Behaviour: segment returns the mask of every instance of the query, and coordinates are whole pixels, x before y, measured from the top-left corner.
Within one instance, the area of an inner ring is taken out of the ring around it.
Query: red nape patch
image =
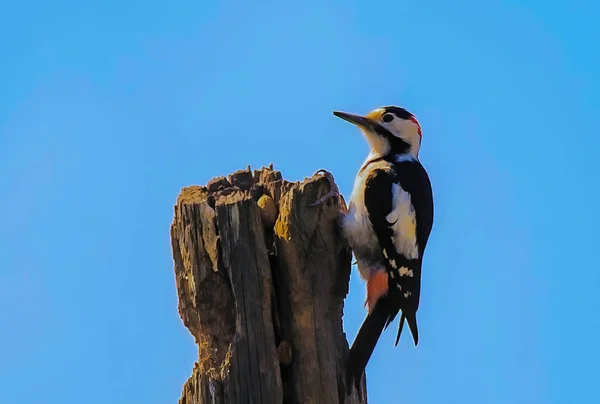
[[[413,116],[411,116],[410,119],[413,122],[417,125],[418,129],[418,133],[422,138],[422,134],[420,125],[416,118]]]

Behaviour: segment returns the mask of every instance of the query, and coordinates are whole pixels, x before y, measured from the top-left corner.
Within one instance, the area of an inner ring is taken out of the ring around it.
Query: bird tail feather
[[[396,311],[394,312],[386,298],[381,298],[375,305],[372,312],[365,318],[353,343],[350,349],[346,365],[346,384],[347,394],[350,395],[354,384],[358,392],[363,372],[372,354],[382,332],[389,324],[388,320],[392,315],[395,316]]]
[[[397,335],[395,342],[395,347],[398,344],[405,320],[408,324],[411,333],[413,338],[414,344],[416,347],[418,344],[418,330],[416,317],[416,313],[412,312],[405,313],[403,310],[399,323]]]

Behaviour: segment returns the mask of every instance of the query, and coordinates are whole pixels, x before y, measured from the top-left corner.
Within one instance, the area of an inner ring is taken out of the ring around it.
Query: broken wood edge
[[[302,199],[317,199],[329,191],[330,184],[318,172],[301,182],[287,182],[272,165],[252,172],[249,167],[225,177],[215,177],[205,186],[192,186],[183,188],[178,196],[171,233],[175,275],[179,301],[178,309],[183,322],[195,339],[199,349],[199,356],[194,368],[194,373],[184,386],[180,403],[190,404],[214,402],[215,397],[207,397],[205,383],[194,383],[205,377],[217,383],[226,382],[231,368],[231,360],[244,327],[239,324],[239,307],[231,283],[232,269],[222,251],[222,233],[234,233],[233,226],[218,220],[234,207],[252,202],[246,209],[255,209],[256,217],[260,217],[260,225],[255,222],[252,228],[264,239],[263,248],[268,261],[270,292],[264,294],[262,304],[268,300],[270,306],[274,357],[281,373],[281,389],[285,391],[286,377],[292,371],[298,348],[293,346],[293,337],[285,339],[290,330],[282,330],[281,303],[290,296],[282,296],[276,285],[280,266],[278,249],[282,248],[282,240],[297,237],[301,230],[284,228],[291,221],[301,228],[306,219],[306,208],[316,216],[315,228],[334,219],[338,208],[335,203],[309,209]],[[340,268],[334,275],[332,294],[338,301],[333,310],[338,317],[332,321],[332,328],[339,327],[343,341],[337,341],[335,371],[338,381],[330,387],[338,392],[345,382],[340,380],[349,347],[342,326],[344,300],[348,292],[350,269],[350,251],[339,245],[341,241],[336,238],[335,256]],[[366,382],[364,376],[361,397],[350,396],[345,402],[351,404],[366,404]],[[282,390],[282,402],[299,402],[293,385],[286,398]],[[300,204],[282,212],[281,202],[295,198]],[[345,204],[343,197],[338,203]]]

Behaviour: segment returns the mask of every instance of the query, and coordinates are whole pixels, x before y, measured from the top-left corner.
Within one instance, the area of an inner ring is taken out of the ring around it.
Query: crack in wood
[[[253,172],[248,168],[227,176],[214,178],[204,187],[195,186],[184,188],[178,197],[171,235],[180,316],[199,346],[199,357],[191,377],[184,385],[180,404],[271,403],[300,404],[366,404],[366,398],[339,395],[344,390],[343,369],[349,347],[342,328],[343,301],[348,291],[351,257],[332,214],[324,214],[329,207],[307,207],[309,203],[326,193],[323,176],[317,174],[301,182],[288,182],[271,166]],[[326,180],[333,181],[330,173]]]

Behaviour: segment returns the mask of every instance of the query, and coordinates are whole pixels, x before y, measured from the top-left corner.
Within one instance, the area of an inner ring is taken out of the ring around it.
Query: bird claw
[[[310,206],[317,206],[322,204],[326,202],[331,198],[339,198],[339,192],[336,190],[332,190],[325,195],[309,205]]]
[[[323,169],[321,169],[316,172],[316,174],[321,174],[325,176],[329,183],[331,191],[325,195],[309,205],[310,206],[317,206],[322,204],[331,199],[329,198],[339,200],[340,196],[339,188],[337,186],[333,178],[332,174]]]
[[[319,199],[308,205],[312,207],[323,205],[326,217],[333,219],[335,219],[339,227],[344,227],[344,221],[348,211],[343,197],[339,191],[339,189],[330,173],[324,170],[320,170],[316,173],[322,173],[328,181],[330,185],[330,191]]]

